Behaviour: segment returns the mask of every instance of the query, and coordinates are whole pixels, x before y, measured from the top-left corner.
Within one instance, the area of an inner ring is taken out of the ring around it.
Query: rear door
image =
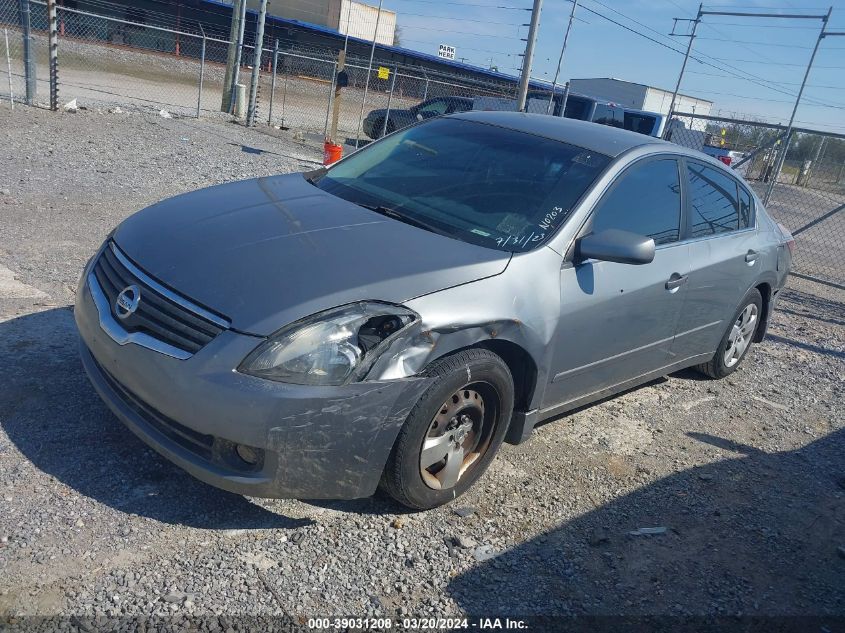
[[[561,273],[561,316],[556,337],[550,384],[547,389],[544,407],[548,408],[588,395],[670,364],[669,353],[686,292],[685,280],[689,269],[688,245],[681,242],[682,198],[680,164],[674,157],[661,156],[639,160],[626,169],[597,204],[583,234],[610,229],[619,229],[653,237],[656,244],[655,258],[650,264],[636,265],[590,260],[575,264],[565,263]]]
[[[742,184],[720,168],[687,158],[684,173],[687,177],[690,268],[687,295],[672,353],[678,360],[701,354],[711,354],[715,351],[742,298],[758,277],[763,255],[755,250],[757,242],[753,198]]]

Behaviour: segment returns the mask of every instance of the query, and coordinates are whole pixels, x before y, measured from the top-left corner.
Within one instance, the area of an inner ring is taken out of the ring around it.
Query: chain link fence
[[[229,41],[203,33],[192,33],[156,25],[141,23],[58,5],[58,17],[60,105],[76,99],[80,106],[156,108],[178,115],[195,116],[219,114]],[[337,141],[357,146],[417,120],[415,115],[407,116],[407,111],[421,103],[436,98],[453,99],[445,106],[441,100],[420,112],[425,117],[467,108],[459,99],[487,96],[515,99],[517,86],[512,82],[486,83],[467,75],[429,74],[417,67],[397,65],[385,67],[376,62],[370,70],[368,60],[350,58],[344,68],[348,83],[341,91],[338,106]],[[293,49],[265,40],[262,48],[255,120],[277,126],[300,137],[325,136],[332,121],[338,67],[337,50],[309,48]],[[9,31],[12,87],[0,86],[0,95],[22,99],[25,86],[19,0],[0,0],[0,25]],[[37,102],[45,105],[48,95],[47,3],[42,0],[29,0],[39,90]],[[248,32],[241,56],[240,83],[247,87],[256,49]],[[385,110],[379,121],[370,113]]]
[[[845,135],[794,128],[788,137],[786,127],[761,122],[696,115],[688,113],[675,113],[666,137],[673,142],[702,151],[726,163],[744,177],[764,201],[770,214],[792,232],[796,242],[793,265],[793,273],[845,289],[845,168]],[[783,160],[780,171],[777,164],[782,156]]]
[[[24,39],[20,21],[18,2],[13,0],[0,0],[0,56],[0,72],[2,76],[0,83],[0,99],[12,101],[16,104],[26,103],[26,77],[24,65]],[[49,53],[46,39],[37,39],[32,41],[32,51],[37,65],[36,82],[37,90],[43,91],[46,100],[49,87],[48,57]]]

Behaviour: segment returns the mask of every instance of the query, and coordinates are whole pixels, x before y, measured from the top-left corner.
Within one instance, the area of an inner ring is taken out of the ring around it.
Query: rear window
[[[739,189],[736,181],[716,169],[696,163],[688,163],[688,169],[690,188],[690,201],[693,214],[691,229],[691,237],[703,237],[737,230],[740,226],[740,219],[738,193]]]
[[[315,184],[324,191],[363,206],[378,207],[405,218],[408,223],[425,224],[426,228],[450,237],[492,248],[510,251],[532,250],[551,236],[568,218],[577,202],[609,162],[609,157],[558,141],[486,124],[444,117],[402,130],[352,155],[327,171]]]
[[[655,127],[656,117],[647,115],[625,112],[624,117],[624,129],[640,133],[646,135],[652,135]]]
[[[592,121],[599,124],[622,128],[624,124],[622,113],[620,109],[607,104],[597,104],[593,113]]]
[[[590,108],[593,102],[589,100],[577,97],[569,96],[567,99],[564,113],[564,117],[581,120],[587,120]]]

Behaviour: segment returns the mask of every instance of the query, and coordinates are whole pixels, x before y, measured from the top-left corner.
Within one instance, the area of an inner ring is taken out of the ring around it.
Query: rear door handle
[[[665,284],[665,288],[671,292],[676,292],[680,286],[686,283],[688,279],[688,275],[681,275],[677,273],[673,273]]]
[[[749,265],[753,265],[756,261],[758,257],[758,253],[753,250],[749,250],[745,256],[745,260]]]

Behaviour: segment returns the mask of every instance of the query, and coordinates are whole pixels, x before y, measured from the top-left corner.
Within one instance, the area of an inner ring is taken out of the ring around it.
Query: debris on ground
[[[476,547],[473,552],[473,555],[476,561],[480,562],[484,562],[489,560],[497,556],[497,553],[495,549],[492,545],[487,544]]]
[[[668,531],[666,527],[644,527],[628,532],[628,534],[633,536],[652,535],[659,535],[664,534]]]

